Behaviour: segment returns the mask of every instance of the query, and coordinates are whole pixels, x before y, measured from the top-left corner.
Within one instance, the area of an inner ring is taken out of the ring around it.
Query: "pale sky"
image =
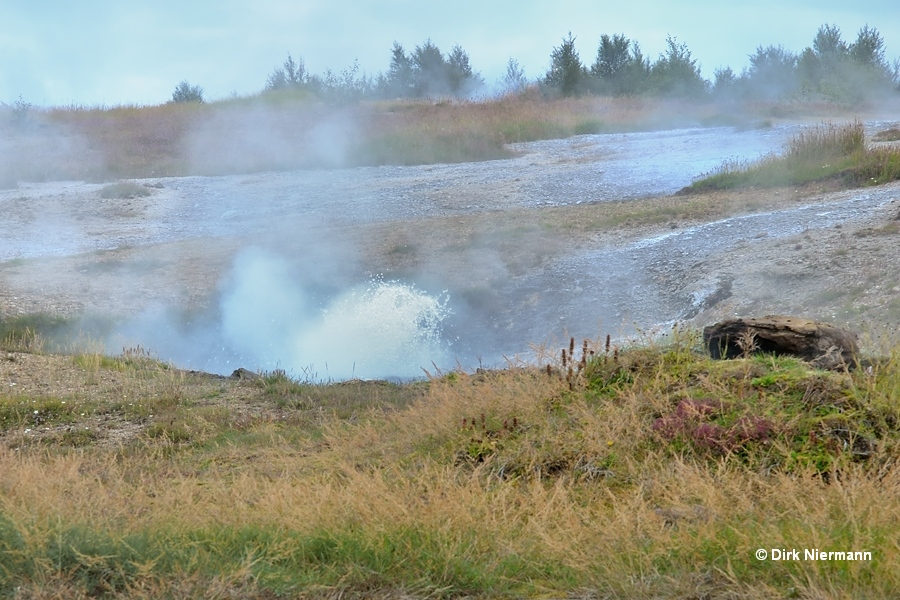
[[[393,41],[401,43],[408,52],[429,38],[446,53],[459,43],[489,85],[502,78],[509,57],[517,59],[531,80],[547,72],[552,50],[571,30],[583,62],[593,63],[601,34],[621,33],[640,43],[645,55],[654,61],[664,49],[667,34],[686,44],[709,80],[716,68],[729,66],[739,74],[758,45],[781,45],[796,53],[809,46],[820,24],[836,24],[849,44],[863,25],[875,26],[884,38],[888,60],[900,57],[900,2],[894,0],[759,0],[737,3],[714,0],[667,1],[549,0],[445,0],[438,2],[407,0],[250,0],[0,0],[0,102],[11,104],[20,98],[37,106],[113,106],[123,104],[152,105],[166,102],[181,79],[202,87],[208,100],[255,93],[263,89],[267,77],[289,54],[302,58],[310,72],[320,74],[327,68],[339,72],[358,59],[361,70],[373,75],[388,69]]]

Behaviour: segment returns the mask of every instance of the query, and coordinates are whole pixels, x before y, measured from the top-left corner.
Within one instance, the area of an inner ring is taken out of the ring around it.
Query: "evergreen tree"
[[[596,59],[590,70],[592,76],[601,84],[597,87],[601,92],[619,95],[630,92],[627,88],[627,73],[632,57],[630,52],[631,48],[631,41],[622,34],[616,34],[611,37],[604,33],[601,38]]]
[[[835,25],[824,24],[819,28],[813,42],[813,49],[815,53],[820,59],[826,60],[836,60],[843,57],[847,54],[848,48],[846,44],[842,39],[840,29]]]
[[[391,97],[409,98],[413,96],[415,92],[414,87],[414,69],[412,59],[405,52],[402,46],[395,41],[393,45],[391,62],[386,80],[383,85],[385,85],[387,95]]]
[[[631,42],[631,58],[625,70],[623,78],[623,92],[627,94],[637,94],[644,93],[648,89],[651,70],[649,59],[643,56],[639,43],[636,41]]]
[[[888,67],[885,57],[884,41],[878,30],[865,25],[858,33],[857,40],[849,46],[848,50],[849,58],[858,65],[876,70],[886,71]]]
[[[186,80],[182,80],[176,87],[173,93],[171,101],[175,103],[197,102],[202,104],[203,100],[203,89],[199,86],[193,86]]]
[[[544,78],[544,84],[564,96],[571,96],[583,92],[583,80],[586,75],[586,71],[575,48],[575,39],[569,31],[568,37],[563,39],[561,45],[554,48],[551,54],[551,66]]]
[[[413,66],[414,80],[414,87],[417,97],[442,96],[446,95],[450,92],[449,69],[447,62],[440,50],[429,38],[421,45],[416,47],[411,57]]]
[[[483,85],[483,81],[479,74],[472,69],[468,55],[461,46],[456,45],[448,56],[446,70],[447,74],[449,91],[456,97],[463,97],[467,96],[475,90]]]
[[[722,68],[717,68],[714,72],[714,81],[712,87],[712,92],[715,97],[721,100],[726,100],[730,101],[735,100],[739,97],[739,91],[743,82],[742,78],[736,75],[730,66]]]
[[[824,24],[818,29],[811,48],[806,48],[801,55],[798,64],[798,70],[807,89],[830,92],[841,65],[848,57],[848,47],[842,39],[840,29],[834,25]]]
[[[769,99],[785,96],[793,93],[797,86],[797,71],[798,57],[781,46],[771,46],[765,47],[759,46],[754,54],[749,56],[750,66],[747,74],[749,87],[752,94]]]
[[[898,71],[890,66],[885,59],[883,39],[877,30],[866,25],[858,33],[856,41],[851,44],[844,43],[838,26],[825,24],[819,28],[811,46],[803,51],[798,62],[798,71],[806,92],[820,95],[834,101],[851,104],[859,103],[874,93],[885,93],[896,86]]]
[[[670,36],[666,39],[667,47],[666,51],[651,68],[652,85],[655,91],[662,95],[688,97],[695,97],[707,92],[708,82],[702,78],[699,67],[685,43],[679,44],[674,37]]]
[[[265,89],[269,91],[284,89],[298,89],[308,83],[309,76],[306,71],[304,62],[301,57],[296,62],[289,53],[281,68],[277,68],[268,76]]]

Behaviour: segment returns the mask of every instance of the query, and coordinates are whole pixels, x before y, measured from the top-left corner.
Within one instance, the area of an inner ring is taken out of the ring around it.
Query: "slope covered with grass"
[[[900,584],[897,528],[900,511],[900,357],[896,352],[850,372],[822,372],[792,358],[757,356],[722,362],[708,359],[689,332],[674,331],[667,340],[622,348],[569,345],[564,359],[477,373],[451,372],[406,387],[374,381],[314,386],[277,373],[238,382],[179,372],[134,353],[120,357],[10,354],[4,365],[35,365],[15,372],[20,385],[0,391],[0,472],[0,593],[10,597],[530,597],[891,597]],[[871,552],[871,560],[777,561],[756,559],[758,548]]]
[[[772,187],[801,185],[816,182],[833,181],[842,186],[861,186],[882,184],[900,179],[900,149],[895,146],[873,146],[867,143],[862,122],[857,121],[846,125],[825,124],[804,130],[792,138],[783,154],[769,155],[755,162],[726,161],[717,170],[704,175],[682,190],[682,193],[749,187]]]
[[[0,109],[0,135],[4,137],[7,160],[0,165],[0,187],[14,187],[19,181],[76,180],[96,181],[192,175],[214,175],[305,168],[391,164],[404,165],[491,160],[513,156],[506,144],[592,133],[662,129],[681,126],[743,124],[767,118],[774,107],[752,107],[737,116],[732,106],[637,97],[590,97],[547,99],[535,91],[480,101],[437,101],[414,100],[376,101],[328,105],[301,91],[284,90],[210,103],[171,103],[158,106],[76,107],[15,111]]]

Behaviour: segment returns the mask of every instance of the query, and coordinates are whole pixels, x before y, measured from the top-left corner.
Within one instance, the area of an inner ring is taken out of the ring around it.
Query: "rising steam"
[[[437,298],[406,284],[376,280],[341,293],[322,306],[303,288],[292,282],[286,261],[258,249],[248,249],[236,257],[231,284],[221,298],[222,333],[225,342],[239,354],[252,359],[254,364],[264,369],[283,368],[322,378],[345,379],[351,378],[410,377],[422,375],[422,368],[447,362],[447,349],[442,336],[442,322],[449,313],[446,298]]]
[[[298,283],[287,260],[258,248],[243,250],[235,259],[232,272],[221,290],[217,318],[210,322],[175,325],[170,317],[143,315],[106,345],[122,347],[122,335],[142,340],[163,358],[195,368],[226,374],[240,366],[267,371],[282,369],[292,376],[315,381],[386,378],[409,378],[423,376],[423,368],[448,364],[449,350],[443,335],[443,322],[450,313],[447,296],[436,297],[407,284],[377,279],[324,298],[308,287]]]

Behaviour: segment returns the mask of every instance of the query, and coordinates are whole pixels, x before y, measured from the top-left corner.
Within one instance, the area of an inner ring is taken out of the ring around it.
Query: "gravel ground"
[[[453,315],[446,320],[444,333],[457,360],[466,365],[526,351],[531,344],[571,335],[594,338],[609,333],[622,337],[681,321],[700,326],[727,316],[790,313],[837,322],[876,335],[895,335],[900,321],[900,274],[895,265],[900,242],[900,183],[852,191],[762,190],[694,198],[669,196],[699,172],[711,170],[725,158],[751,158],[777,149],[793,127],[751,132],[721,129],[578,137],[517,146],[518,158],[474,164],[370,168],[143,181],[151,195],[128,200],[100,198],[101,185],[69,182],[26,185],[0,193],[0,316],[42,312],[139,318],[151,310],[191,311],[214,318],[238,255],[250,245],[285,259],[298,283],[324,299],[376,276],[412,283],[429,294],[446,296]],[[671,211],[671,217],[608,220],[624,201],[647,216]],[[679,212],[678,207],[693,201],[717,210]]]

